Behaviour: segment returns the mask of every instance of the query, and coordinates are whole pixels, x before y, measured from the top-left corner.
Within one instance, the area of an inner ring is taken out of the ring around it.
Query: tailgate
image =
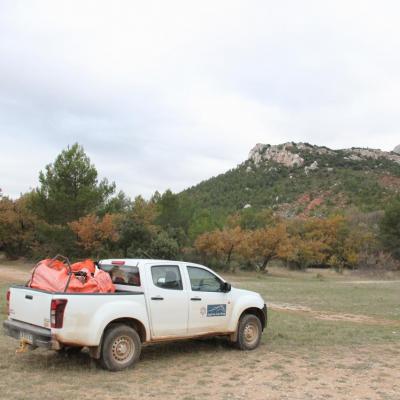
[[[11,319],[24,322],[41,327],[50,328],[50,318],[52,293],[21,287],[10,287],[10,313],[9,315]]]

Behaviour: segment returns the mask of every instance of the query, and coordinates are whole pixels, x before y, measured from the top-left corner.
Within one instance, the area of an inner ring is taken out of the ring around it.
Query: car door
[[[216,332],[226,332],[232,309],[231,302],[231,294],[223,292],[221,288],[222,280],[210,271],[202,267],[188,265],[186,271],[190,286],[188,289],[189,293],[189,312],[188,333],[192,335]]]
[[[150,312],[152,338],[159,338],[181,336],[187,335],[188,309],[187,293],[184,289],[181,270],[179,265],[170,264],[172,265],[152,265],[147,270],[148,301]]]

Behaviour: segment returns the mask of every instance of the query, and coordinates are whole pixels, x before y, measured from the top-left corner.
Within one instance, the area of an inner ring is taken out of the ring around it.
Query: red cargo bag
[[[61,261],[56,258],[52,259],[46,259],[39,262],[32,271],[32,276],[27,286],[34,288],[52,292],[81,293],[114,293],[115,289],[110,276],[108,273],[97,268],[92,260],[88,260],[70,265],[68,259],[64,258],[67,263]],[[83,272],[86,272],[86,277],[78,277],[74,274]]]

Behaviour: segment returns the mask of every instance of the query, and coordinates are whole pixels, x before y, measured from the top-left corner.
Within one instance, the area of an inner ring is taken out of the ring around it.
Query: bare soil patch
[[[29,279],[30,275],[30,270],[28,266],[24,269],[6,265],[0,265],[0,281],[7,282],[14,282],[16,283],[21,282],[25,282]]]
[[[29,353],[20,355],[0,378],[0,387],[5,398],[26,398],[28,388],[27,381],[38,384],[29,389],[29,398],[37,400],[77,398],[84,399],[164,399],[168,400],[183,399],[187,400],[208,399],[222,400],[229,399],[279,400],[284,399],[300,400],[309,399],[375,399],[398,400],[400,391],[400,372],[397,367],[400,350],[399,346],[374,346],[351,348],[331,348],[320,350],[281,352],[271,352],[265,343],[255,351],[243,353],[232,349],[220,340],[209,340],[201,343],[194,341],[159,345],[144,349],[141,359],[135,368],[115,374],[100,370],[85,354],[77,354],[66,359],[54,354],[49,355]],[[23,374],[23,382],[15,379]]]

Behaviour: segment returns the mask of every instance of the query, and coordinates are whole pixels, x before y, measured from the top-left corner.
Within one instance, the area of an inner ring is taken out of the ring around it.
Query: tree
[[[97,211],[115,191],[115,183],[109,184],[106,178],[99,182],[97,170],[85,153],[83,147],[76,143],[62,151],[57,157],[53,164],[49,164],[45,167],[45,171],[41,171],[39,175],[40,186],[36,189],[32,204],[34,211],[47,222],[53,224],[63,224],[77,220],[86,215]]]
[[[242,210],[240,214],[240,225],[242,229],[249,229],[253,230],[263,228],[273,223],[273,213],[271,209],[266,209],[259,211],[251,207],[252,208],[247,208]]]
[[[240,227],[236,227],[234,228],[226,228],[222,230],[218,230],[200,235],[196,240],[194,245],[197,251],[204,257],[214,257],[220,260],[223,259],[224,265],[229,266],[231,262],[233,253],[238,249],[240,244],[244,238],[244,233]]]
[[[149,252],[153,258],[167,259],[172,260],[177,258],[179,247],[177,241],[169,236],[166,232],[161,232],[152,239],[150,246]]]
[[[218,240],[221,251],[226,257],[225,263],[229,266],[231,261],[233,252],[237,249],[243,239],[243,232],[240,227],[234,227],[236,228],[224,229],[220,231]]]
[[[194,214],[189,228],[189,238],[193,241],[200,235],[206,232],[209,232],[217,228],[217,223],[208,210],[200,210]]]
[[[35,235],[35,227],[37,224],[37,219],[30,211],[27,205],[29,194],[27,194],[16,200],[12,200],[7,197],[0,196],[0,249],[2,249],[8,257],[13,258],[20,256],[30,255],[34,245]]]
[[[319,230],[321,220],[314,218],[303,219],[297,218],[290,222],[288,229],[290,241],[281,255],[284,260],[297,264],[301,269],[305,269],[310,266],[323,264],[326,260],[326,251],[329,245],[325,243]]]
[[[133,218],[131,214],[127,214],[120,217],[117,224],[118,235],[119,237],[117,244],[122,251],[123,257],[142,257],[148,249],[154,234],[146,225],[134,218]]]
[[[246,245],[243,251],[248,253],[249,258],[255,262],[261,270],[265,269],[269,261],[275,258],[279,258],[284,257],[287,252],[289,241],[286,224],[283,221],[275,226],[252,231],[245,241]]]
[[[118,244],[119,248],[123,251],[123,256],[140,257],[145,256],[149,249],[151,241],[160,229],[155,224],[155,220],[157,216],[157,208],[152,200],[148,201],[144,200],[141,196],[137,196],[133,202],[130,211],[120,215],[117,223],[118,237],[119,235]]]
[[[104,215],[108,213],[114,214],[119,213],[129,212],[133,206],[131,200],[123,191],[119,191],[116,195],[108,199],[104,206],[99,210],[98,215]]]
[[[106,250],[110,248],[110,244],[117,242],[118,238],[115,223],[115,216],[107,213],[102,219],[94,214],[90,214],[81,218],[77,221],[70,222],[68,225],[77,236],[78,238],[78,244],[84,248],[89,254],[98,257]]]
[[[391,252],[395,258],[400,259],[400,197],[398,196],[390,202],[388,206],[386,207],[384,215],[380,225],[381,240],[385,248]]]
[[[190,224],[193,214],[193,205],[189,198],[179,196],[171,192],[171,190],[166,190],[165,193],[160,196],[156,194],[153,197],[154,201],[157,206],[158,214],[156,221],[163,229],[169,232],[170,236],[174,236],[181,246],[186,242]]]
[[[131,215],[136,221],[141,223],[146,226],[152,231],[154,232],[158,229],[155,224],[156,219],[158,215],[157,205],[151,200],[147,201],[141,196],[137,196],[134,200],[132,204],[131,211]]]

